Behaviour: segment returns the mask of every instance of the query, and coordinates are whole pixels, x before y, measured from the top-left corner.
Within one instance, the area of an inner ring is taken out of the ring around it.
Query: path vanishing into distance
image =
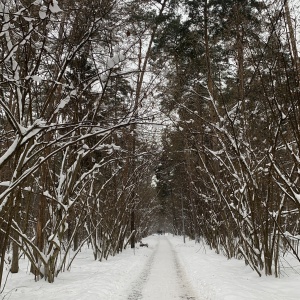
[[[172,245],[166,236],[161,236],[155,249],[149,258],[142,272],[137,279],[132,285],[132,290],[127,299],[128,300],[189,300],[196,300],[194,292],[187,279],[185,272],[179,262],[175,251]]]

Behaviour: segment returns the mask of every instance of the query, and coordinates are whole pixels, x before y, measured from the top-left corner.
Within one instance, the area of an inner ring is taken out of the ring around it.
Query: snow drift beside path
[[[200,300],[280,300],[300,300],[300,268],[299,261],[297,269],[289,267],[282,269],[282,277],[278,278],[267,276],[259,277],[249,266],[245,266],[244,261],[235,259],[227,260],[225,256],[217,254],[208,247],[201,244],[197,244],[193,241],[188,241],[184,245],[181,237],[172,237],[170,240],[174,247],[181,261],[181,264],[185,266],[186,272],[190,277],[191,282],[198,294]]]
[[[108,261],[98,262],[93,260],[93,256],[90,249],[84,249],[74,261],[71,272],[61,273],[54,283],[50,284],[44,281],[34,282],[33,276],[29,272],[29,264],[22,259],[21,270],[19,274],[10,274],[4,292],[0,298],[7,300],[103,300],[128,300],[132,291],[134,284],[140,278],[156,248],[160,239],[166,239],[162,236],[150,236],[142,241],[149,243],[149,247],[138,248],[134,251],[129,248],[115,257],[110,257]],[[199,300],[280,300],[300,300],[300,290],[299,286],[300,276],[292,269],[285,269],[284,277],[277,279],[273,277],[265,277],[259,278],[256,273],[246,266],[243,261],[233,259],[229,261],[222,255],[217,254],[200,244],[196,244],[192,241],[188,241],[184,245],[181,237],[173,237],[169,234],[168,239],[172,244],[180,265]],[[157,286],[153,286],[153,291],[157,290]],[[154,298],[151,300],[162,300]]]
[[[149,248],[142,248],[133,250],[129,248],[115,257],[111,257],[106,261],[100,262],[93,260],[92,249],[84,249],[76,258],[72,265],[71,271],[62,273],[56,278],[54,283],[50,284],[42,280],[35,282],[33,276],[29,272],[30,266],[23,260],[20,273],[9,275],[8,282],[4,292],[1,296],[6,300],[89,300],[123,300],[127,299],[126,291],[133,280],[135,280],[149,257],[153,252],[158,240],[154,236],[147,239],[149,243]]]

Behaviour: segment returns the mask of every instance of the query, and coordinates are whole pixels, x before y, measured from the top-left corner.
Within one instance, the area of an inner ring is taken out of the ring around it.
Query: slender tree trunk
[[[236,21],[236,42],[237,58],[237,62],[238,84],[238,100],[242,102],[242,112],[244,113],[245,109],[244,104],[244,96],[245,98],[244,91],[244,40],[244,28],[243,21],[241,18],[241,12],[242,8],[240,3],[237,3],[234,8]]]
[[[300,73],[299,58],[298,54],[297,43],[293,25],[292,26],[292,21],[290,13],[289,2],[288,0],[285,0],[285,16],[286,22],[288,26],[289,35],[291,48],[293,56],[293,61],[294,67],[297,73],[297,77],[299,81],[300,79]]]
[[[204,33],[205,53],[206,60],[207,76],[207,82],[208,90],[211,96],[214,96],[213,86],[212,71],[211,66],[211,62],[209,40],[208,21],[209,20],[208,15],[208,0],[205,0],[204,5]]]
[[[12,258],[11,269],[11,273],[18,273],[19,269],[19,246],[14,242],[12,242]],[[17,233],[13,231],[12,236],[15,240],[18,240],[19,237]],[[16,211],[15,216],[15,218],[18,214],[18,211]],[[19,221],[15,219],[16,223],[17,222]]]
[[[135,205],[133,202],[133,205],[130,216],[130,226],[132,234],[130,242],[131,248],[135,248]]]
[[[9,205],[5,206],[7,207],[7,213],[8,217],[7,218],[7,222],[3,222],[3,227],[5,234],[2,235],[2,242],[0,250],[1,251],[0,256],[1,254],[0,267],[0,291],[2,287],[3,273],[5,262],[5,256],[9,240],[9,236],[11,229],[11,225],[13,217],[13,208],[12,203],[9,207]],[[13,202],[11,198],[8,202],[8,204]]]

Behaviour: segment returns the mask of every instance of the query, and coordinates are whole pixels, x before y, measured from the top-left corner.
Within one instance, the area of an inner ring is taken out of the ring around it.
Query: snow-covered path
[[[151,300],[155,299],[166,300],[174,300],[178,299],[183,300],[191,299],[196,299],[192,290],[188,282],[184,271],[180,265],[173,247],[165,236],[161,236],[155,250],[150,257],[144,269],[137,280],[133,283],[131,292],[127,300]]]
[[[52,285],[42,280],[35,282],[30,270],[30,265],[26,259],[21,259],[21,266],[19,274],[7,274],[7,283],[3,292],[0,296],[0,300],[137,300],[252,300],[300,300],[300,294],[299,282],[300,276],[300,265],[296,260],[289,260],[288,254],[280,260],[281,268],[281,279],[270,276],[258,277],[254,271],[241,260],[233,259],[229,260],[222,255],[218,255],[203,243],[196,243],[187,239],[184,245],[182,237],[169,235],[167,236],[150,236],[142,240],[150,246],[133,249],[128,248],[121,253],[102,262],[94,261],[91,249],[83,248],[74,261],[70,272],[66,271],[60,274]]]

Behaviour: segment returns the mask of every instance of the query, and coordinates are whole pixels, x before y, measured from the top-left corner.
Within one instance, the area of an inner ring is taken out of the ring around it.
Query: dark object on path
[[[148,247],[148,244],[146,243],[140,242],[140,247]]]

